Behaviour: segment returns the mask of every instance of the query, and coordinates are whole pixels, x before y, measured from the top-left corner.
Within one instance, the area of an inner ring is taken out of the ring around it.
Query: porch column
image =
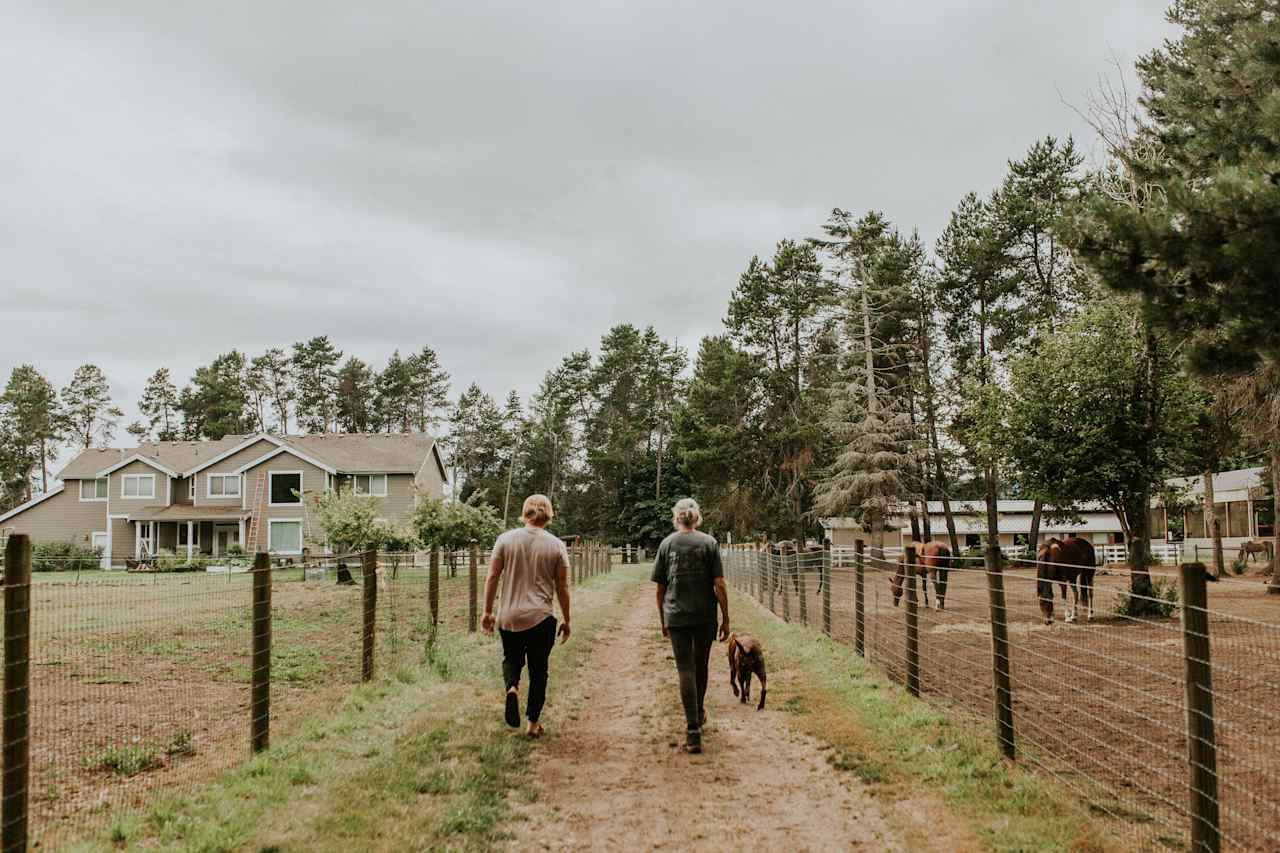
[[[135,560],[140,559],[141,555],[141,545],[142,541],[141,532],[141,524],[134,520],[135,536]]]
[[[187,547],[187,557],[188,563],[189,565],[193,558],[193,533],[194,523],[189,520],[186,522],[187,526],[187,536],[188,540]]]
[[[243,552],[247,553],[247,544],[245,538],[245,520],[241,517],[238,521],[238,544]]]

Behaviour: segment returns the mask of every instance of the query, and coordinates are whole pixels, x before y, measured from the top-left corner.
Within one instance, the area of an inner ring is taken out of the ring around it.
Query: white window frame
[[[302,506],[305,480],[304,472],[300,470],[294,471],[268,471],[267,488],[268,506],[273,507],[298,507]],[[277,503],[271,500],[273,493],[273,487],[272,478],[276,476],[293,476],[295,474],[299,478],[298,499],[295,501]]]
[[[109,494],[109,478],[101,477],[89,479],[89,478],[80,479],[80,485],[79,500],[82,502],[104,502],[108,500]],[[84,497],[84,484],[87,482],[100,483],[106,482],[106,487],[104,494],[100,497],[96,496],[97,489],[95,485],[95,496],[90,498]]]
[[[388,475],[384,474],[358,474],[351,475],[352,493],[359,496],[380,497],[387,497],[388,493]],[[369,484],[369,490],[366,492],[359,492],[358,483],[361,477],[365,477]],[[373,480],[376,476],[382,478],[382,490],[378,492],[372,490]]]
[[[226,473],[224,474],[206,474],[206,497],[212,499],[229,499],[233,498],[239,500],[242,496],[242,488],[241,475],[236,473]],[[224,494],[214,494],[212,491],[212,483],[216,477],[223,483]],[[237,491],[234,495],[225,493],[226,483],[229,479],[235,481]]]
[[[156,495],[155,480],[156,475],[149,473],[147,474],[129,474],[121,475],[121,498],[127,500],[155,499]],[[138,481],[138,494],[130,496],[126,494],[126,485],[129,480],[134,480]],[[141,483],[144,479],[150,482],[150,494],[142,494]]]
[[[299,518],[268,519],[268,529],[267,548],[268,552],[286,556],[293,556],[300,555],[304,546],[304,533],[303,520]],[[277,550],[272,547],[274,525],[286,523],[291,524],[297,524],[299,528],[298,540],[299,546],[297,551],[287,551]]]
[[[189,479],[189,498],[194,501],[196,497],[197,489],[196,483],[197,479],[195,475],[192,475]]]

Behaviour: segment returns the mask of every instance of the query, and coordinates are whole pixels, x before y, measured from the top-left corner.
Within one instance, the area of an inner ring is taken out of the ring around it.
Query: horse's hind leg
[[[937,571],[935,578],[935,586],[937,609],[940,611],[945,609],[945,604],[948,581],[948,569],[940,567]]]

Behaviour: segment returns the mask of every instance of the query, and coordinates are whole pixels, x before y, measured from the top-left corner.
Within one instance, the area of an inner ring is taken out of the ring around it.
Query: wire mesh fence
[[[914,693],[991,724],[1004,752],[1069,786],[1136,849],[1280,850],[1280,620],[1262,582],[1235,580],[1206,584],[1203,570],[1195,564],[1151,570],[1151,589],[1135,595],[1127,567],[1098,570],[1092,585],[1092,609],[1063,583],[1041,584],[1033,561],[949,559],[942,566],[925,557],[867,549],[859,543],[858,556],[844,560],[828,551],[769,546],[730,546],[726,565],[732,585],[784,619],[814,627],[851,646]],[[1052,625],[1040,603],[1046,591],[1055,601]]]
[[[48,849],[110,830],[110,822],[140,819],[160,791],[169,796],[198,786],[269,745],[271,736],[287,735],[304,719],[326,712],[364,680],[423,662],[438,635],[478,630],[490,551],[477,545],[457,552],[314,555],[273,561],[264,553],[253,565],[218,573],[31,572],[30,548],[24,537],[11,537],[4,560],[5,620],[5,701],[3,818],[4,850],[18,839]],[[614,561],[607,547],[585,543],[570,550],[574,583],[609,571]]]

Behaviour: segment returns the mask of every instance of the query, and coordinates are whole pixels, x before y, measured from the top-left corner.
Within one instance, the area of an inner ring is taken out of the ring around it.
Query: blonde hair
[[[701,522],[702,518],[699,505],[693,498],[683,498],[674,505],[672,511],[673,522],[678,527],[696,528]]]
[[[553,507],[549,498],[542,494],[535,494],[527,497],[523,503],[522,516],[526,522],[541,526],[547,525],[554,517]]]

